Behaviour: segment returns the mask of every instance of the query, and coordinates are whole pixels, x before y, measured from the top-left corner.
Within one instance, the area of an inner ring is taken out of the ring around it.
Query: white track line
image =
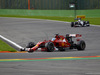
[[[100,27],[100,25],[90,25],[96,27]]]
[[[6,38],[1,35],[0,34],[0,38],[11,44],[16,47],[20,49],[22,49],[24,48],[14,42]]]

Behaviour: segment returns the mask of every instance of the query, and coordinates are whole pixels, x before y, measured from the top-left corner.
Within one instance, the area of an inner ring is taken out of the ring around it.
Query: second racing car
[[[86,27],[90,26],[89,21],[82,21],[81,18],[78,18],[74,19],[78,21],[74,22],[71,22],[71,27],[85,27],[88,26]]]

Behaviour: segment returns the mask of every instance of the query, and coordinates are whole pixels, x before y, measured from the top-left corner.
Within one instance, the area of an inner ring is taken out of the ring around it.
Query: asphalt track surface
[[[43,52],[37,51],[33,53],[0,53],[0,61],[3,59],[7,60],[8,61],[4,61],[0,62],[0,71],[0,75],[100,75],[100,58],[87,58],[90,56],[100,56],[100,27],[98,26],[82,27],[72,28],[70,27],[70,23],[56,21],[44,20],[31,19],[15,18],[2,18],[1,16],[0,21],[0,35],[1,35],[11,40],[24,47],[25,47],[28,42],[32,41],[36,42],[41,41],[47,39],[47,40],[52,38],[53,36],[54,38],[54,34],[58,33],[63,35],[70,34],[82,34],[83,38],[81,39],[85,40],[87,46],[85,50],[86,51],[68,50],[64,51],[66,52],[58,52],[60,51],[54,52]],[[59,60],[41,60],[29,61],[29,58],[34,59],[32,58],[37,58],[44,59],[42,58],[54,59],[54,57],[58,59]],[[62,57],[70,58],[70,60],[62,60],[61,56]],[[86,56],[87,59],[83,59],[82,56]],[[80,57],[80,59],[75,59],[75,57]],[[21,61],[19,60],[26,59],[26,61]],[[18,61],[14,61],[14,60],[18,60]],[[11,61],[8,60],[12,59]]]

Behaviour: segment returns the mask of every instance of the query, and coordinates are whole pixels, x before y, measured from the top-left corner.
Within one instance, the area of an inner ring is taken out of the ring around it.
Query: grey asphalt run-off
[[[70,23],[66,22],[55,21],[47,20],[34,19],[16,18],[6,18],[0,17],[0,35],[1,35],[9,39],[23,47],[25,47],[28,42],[33,41],[37,43],[37,42],[45,40],[45,39],[48,40],[55,36],[56,33],[63,34],[61,35],[72,34],[82,34],[82,39],[85,40],[87,46],[86,47],[85,51],[69,50],[68,50],[64,52],[37,52],[39,51],[32,53],[0,53],[0,59],[12,59],[29,58],[40,58],[57,57],[68,57],[85,56],[95,56],[100,55],[100,26],[81,27],[70,27]],[[48,61],[36,61],[18,62],[0,62],[0,75],[38,75],[100,75],[100,59],[89,59],[85,60],[66,60]]]

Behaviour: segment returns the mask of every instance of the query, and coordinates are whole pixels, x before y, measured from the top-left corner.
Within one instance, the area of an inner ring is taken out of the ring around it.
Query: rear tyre
[[[49,42],[45,44],[46,49],[47,47],[47,52],[53,52],[54,50],[54,44],[51,42]]]
[[[75,22],[75,25],[78,25],[78,22]]]
[[[85,50],[86,46],[85,41],[81,40],[79,42],[78,40],[77,46],[77,50],[80,51]]]
[[[74,27],[74,22],[71,22],[71,27]]]
[[[89,21],[87,21],[87,24],[89,24]]]
[[[27,48],[31,48],[35,46],[36,44],[33,42],[29,42],[26,47]]]
[[[86,21],[87,26],[91,26],[90,25],[89,21]]]

